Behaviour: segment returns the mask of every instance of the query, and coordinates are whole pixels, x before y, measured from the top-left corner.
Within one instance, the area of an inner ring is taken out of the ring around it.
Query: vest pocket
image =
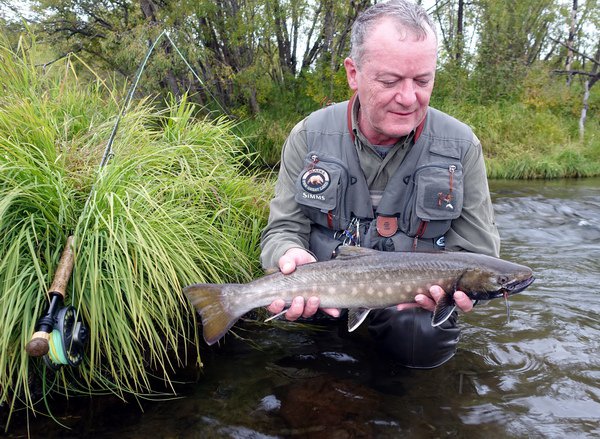
[[[408,236],[415,236],[420,226],[423,232],[418,235],[424,238],[433,238],[443,235],[449,229],[451,220],[459,217],[462,209],[463,201],[463,180],[462,165],[459,161],[448,163],[434,163],[417,168],[411,178],[410,194],[407,198],[402,217],[402,225]],[[428,222],[424,229],[421,225],[422,221]]]
[[[305,160],[305,165],[297,179],[295,199],[304,213],[314,222],[334,230],[344,229],[349,222],[342,211],[345,205],[345,198],[348,185],[348,171],[345,165],[340,160],[310,151]]]
[[[459,162],[445,165],[431,165],[427,168],[423,168],[418,174],[416,188],[416,213],[419,218],[426,221],[455,219],[459,217],[462,209],[463,199],[463,189],[462,166]]]

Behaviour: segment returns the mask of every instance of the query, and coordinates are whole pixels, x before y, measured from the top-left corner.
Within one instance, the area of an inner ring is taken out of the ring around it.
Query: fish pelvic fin
[[[452,314],[456,308],[456,305],[453,298],[453,294],[446,294],[438,301],[434,310],[431,326],[436,327],[444,323]]]
[[[227,288],[236,287],[236,284],[226,284],[222,285],[214,284],[194,284],[184,288],[183,291],[190,302],[201,316],[204,339],[208,345],[212,345],[224,336],[227,331],[236,323],[240,316],[232,313],[228,310],[227,296],[223,294]]]
[[[358,328],[364,321],[368,315],[371,309],[366,308],[357,308],[353,309],[348,309],[348,332],[351,332]]]

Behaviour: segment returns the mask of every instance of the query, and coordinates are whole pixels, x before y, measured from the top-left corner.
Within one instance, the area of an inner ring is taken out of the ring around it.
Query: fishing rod
[[[51,286],[47,293],[49,303],[45,314],[37,320],[35,332],[25,348],[28,355],[35,357],[42,357],[47,365],[56,371],[64,365],[78,366],[83,359],[83,352],[89,336],[88,330],[74,306],[65,306],[66,290],[74,265],[73,242],[75,238],[71,234],[67,239]],[[145,67],[158,42],[165,36],[193,75],[206,90],[224,113],[226,112],[218,101],[210,92],[202,80],[181,52],[170,36],[168,30],[163,30],[148,50],[144,59],[138,68],[132,84],[110,135],[99,166],[98,175],[114,155],[112,147],[121,121],[128,109]],[[78,222],[84,217],[96,186],[95,182],[91,189]]]
[[[89,335],[88,329],[74,306],[65,306],[66,291],[74,266],[74,256],[73,247],[74,235],[68,237],[59,261],[52,284],[47,293],[49,303],[45,314],[38,319],[35,331],[25,349],[28,355],[32,357],[43,357],[45,364],[54,370],[58,370],[64,365],[77,366],[82,362],[84,351]],[[120,121],[126,114],[146,64],[158,42],[168,32],[164,30],[156,39],[149,49],[143,61],[140,65],[112,130],[101,160],[98,171],[98,175],[114,155],[112,147],[116,136]],[[91,189],[78,222],[84,217],[96,186],[95,182]]]

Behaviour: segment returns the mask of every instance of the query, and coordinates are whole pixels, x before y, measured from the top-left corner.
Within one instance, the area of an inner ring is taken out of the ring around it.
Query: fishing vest
[[[297,178],[295,199],[303,212],[312,222],[309,247],[319,261],[331,259],[339,245],[359,245],[385,251],[444,250],[444,236],[453,220],[460,216],[463,203],[463,159],[468,149],[473,146],[474,135],[468,126],[437,110],[429,107],[424,125],[414,144],[388,182],[376,211],[374,211],[368,186],[361,167],[351,127],[351,107],[346,101],[317,111],[307,117],[305,127],[308,149],[303,168]]]

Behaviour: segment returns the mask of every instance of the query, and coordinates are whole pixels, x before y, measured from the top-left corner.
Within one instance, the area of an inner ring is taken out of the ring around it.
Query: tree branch
[[[551,72],[559,74],[568,74],[577,75],[588,76],[592,78],[599,77],[600,73],[592,73],[584,71],[576,70],[554,70]]]
[[[584,53],[583,53],[563,42],[559,40],[557,40],[551,37],[547,37],[551,40],[561,45],[583,57],[595,64],[600,66],[600,60],[597,60],[592,58]]]

